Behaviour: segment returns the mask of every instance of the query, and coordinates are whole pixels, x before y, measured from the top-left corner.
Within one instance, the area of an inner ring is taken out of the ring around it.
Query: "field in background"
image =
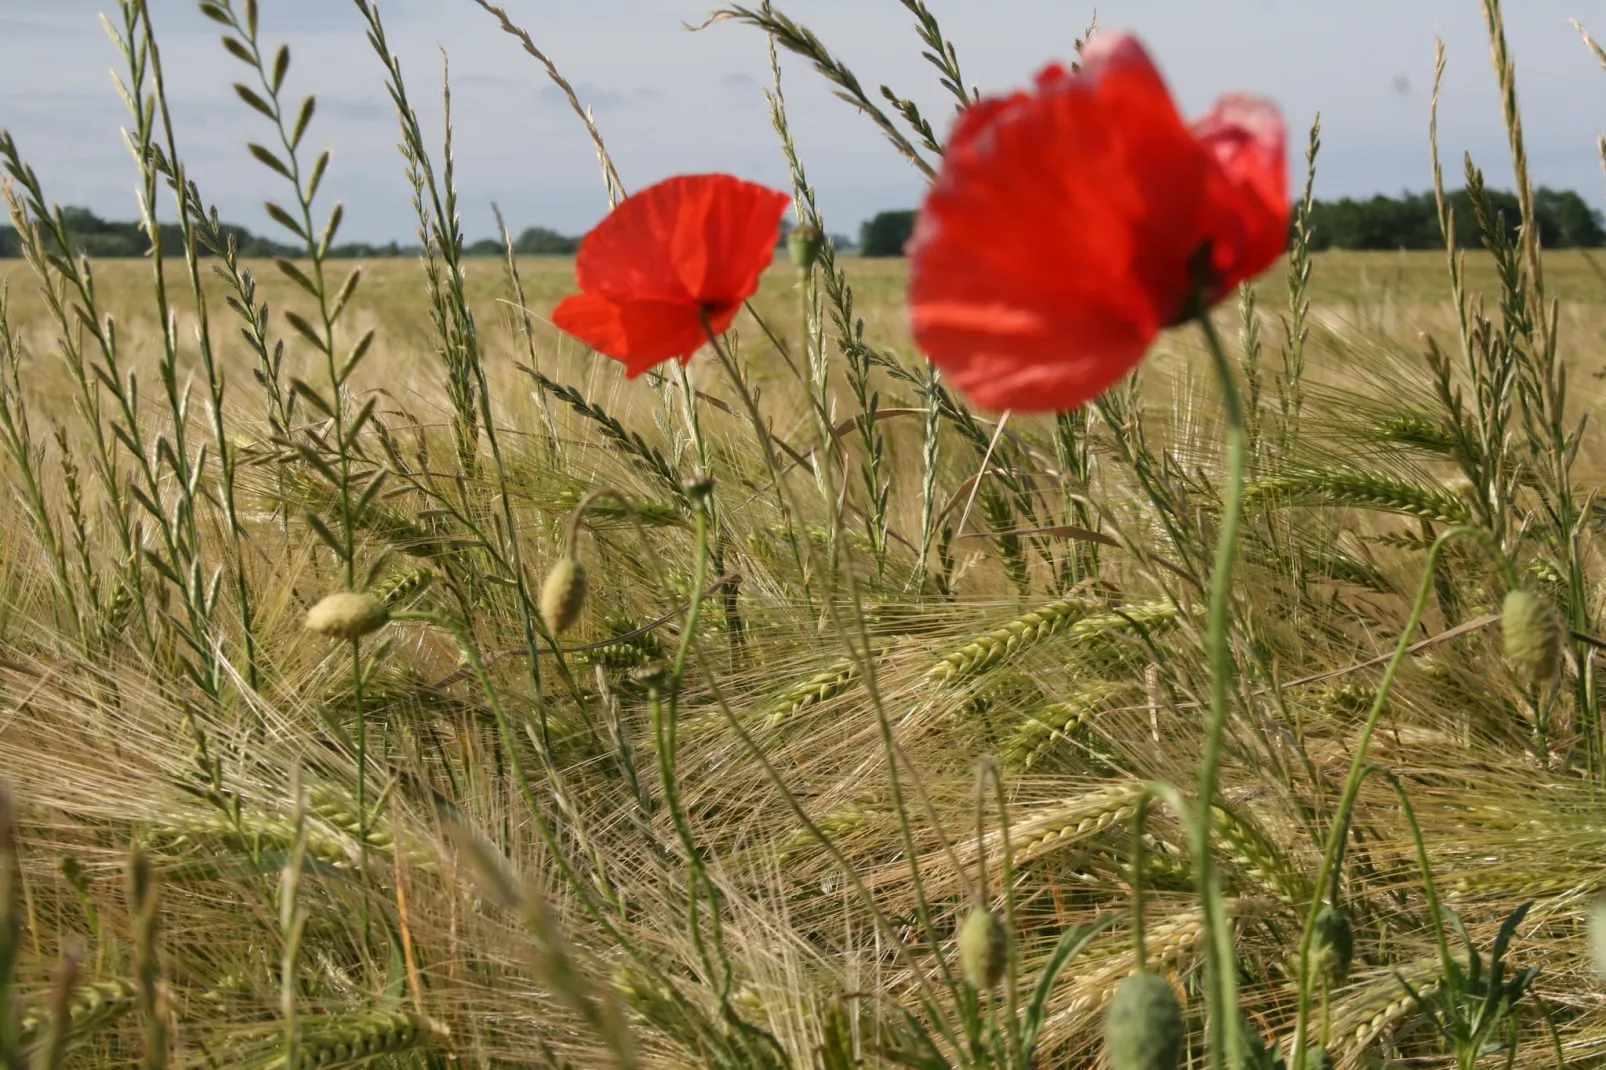
[[[50,198],[0,131],[0,167],[34,265],[0,260],[0,701],[0,1069],[491,1070],[1075,1070],[1107,1064],[1106,1009],[1136,968],[1161,976],[1180,1000],[1187,1066],[1206,1066],[1209,1028],[1242,1015],[1244,1070],[1281,1070],[1305,1022],[1304,1070],[1584,1066],[1606,1063],[1606,1000],[1588,942],[1592,902],[1606,887],[1606,730],[1598,681],[1606,581],[1606,447],[1592,418],[1606,398],[1606,275],[1585,252],[1526,257],[1492,230],[1454,295],[1442,255],[1321,253],[1304,291],[1282,263],[1214,312],[1246,409],[1247,477],[1223,650],[1212,651],[1205,610],[1228,503],[1224,405],[1196,324],[1164,333],[1139,372],[1077,412],[1032,416],[974,411],[907,344],[901,261],[775,266],[727,347],[631,380],[541,319],[573,283],[569,262],[467,259],[459,290],[451,171],[405,105],[401,130],[431,260],[374,262],[342,311],[330,311],[354,263],[316,261],[322,202],[280,220],[314,260],[248,264],[225,285],[202,260],[199,301],[176,257],[158,287],[147,262],[78,263],[49,255]],[[202,0],[255,89],[240,95],[266,167],[295,183],[321,147],[311,108],[278,96],[289,55],[258,39],[253,2]],[[768,5],[736,13],[853,97],[861,83]],[[167,197],[173,147],[152,96],[130,135],[149,200]],[[143,4],[122,0],[132,97],[157,92]],[[904,0],[947,87],[969,104],[955,51],[923,2]],[[881,131],[917,162],[941,150],[912,106],[894,99]],[[1199,789],[1213,682],[1228,679],[1216,790]],[[405,96],[374,7],[358,0],[398,101]],[[1206,993],[1209,956],[1229,964],[1236,994]],[[1175,785],[1187,816],[1143,802],[1154,785]],[[204,232],[208,191],[193,190],[184,218]],[[1496,52],[1505,48],[1497,2],[1484,0]]]
[[[1361,331],[1398,344],[1404,352],[1417,349],[1420,332],[1449,330],[1453,322],[1443,253],[1326,252],[1313,254],[1310,297],[1317,320],[1335,329]],[[377,350],[363,371],[371,384],[394,384],[430,367],[435,341],[423,279],[414,260],[331,261],[329,274],[337,280],[360,263],[364,274],[353,316],[343,329],[352,337],[371,326],[378,331]],[[1563,301],[1563,314],[1581,353],[1606,345],[1606,257],[1587,251],[1548,253],[1546,284]],[[908,267],[903,260],[846,258],[842,262],[855,291],[856,306],[870,344],[913,355],[902,311]],[[467,294],[486,335],[519,360],[528,360],[503,262],[492,259],[467,260]],[[518,264],[540,347],[578,355],[578,344],[561,336],[542,317],[574,288],[572,259],[526,258]],[[150,267],[147,261],[111,260],[95,265],[107,310],[151,342]],[[25,337],[38,330],[48,334],[32,277],[23,262],[0,260],[0,284],[10,285],[13,327]],[[754,304],[769,321],[795,330],[795,273],[782,262],[769,270]],[[260,281],[262,298],[274,309],[308,310],[307,297],[267,261],[247,262]],[[1258,280],[1255,289],[1261,310],[1270,317],[1286,314],[1286,268],[1279,264]],[[1495,293],[1499,283],[1489,255],[1479,250],[1468,255],[1467,279],[1470,292]],[[202,261],[214,316],[225,312],[223,284]],[[752,371],[760,380],[783,373],[780,363],[757,358]],[[223,350],[236,361],[248,359],[231,337]],[[1594,372],[1590,358],[1575,358],[1583,371]],[[292,360],[300,345],[291,337]],[[48,361],[38,366],[47,377]]]

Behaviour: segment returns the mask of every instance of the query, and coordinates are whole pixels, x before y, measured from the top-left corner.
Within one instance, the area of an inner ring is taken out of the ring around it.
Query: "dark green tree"
[[[916,212],[912,210],[882,212],[861,224],[859,247],[861,254],[866,257],[895,257],[903,255],[905,246],[913,232]]]

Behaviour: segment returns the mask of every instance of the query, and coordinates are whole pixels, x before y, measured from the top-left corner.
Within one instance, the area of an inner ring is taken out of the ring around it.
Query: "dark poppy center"
[[[1217,299],[1220,280],[1213,266],[1213,240],[1207,237],[1197,246],[1187,262],[1188,294],[1176,316],[1167,326],[1174,327],[1199,317],[1204,314]]]

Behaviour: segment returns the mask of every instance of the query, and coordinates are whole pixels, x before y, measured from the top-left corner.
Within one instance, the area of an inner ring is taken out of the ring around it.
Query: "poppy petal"
[[[1105,391],[1138,365],[1153,338],[1153,331],[1108,317],[1096,309],[1051,318],[1016,308],[930,302],[915,309],[912,327],[921,347],[941,369],[950,382],[976,404],[988,409],[1026,411],[1063,411],[1077,408]]]
[[[1162,323],[1171,323],[1191,299],[1197,284],[1188,267],[1205,236],[1200,232],[1206,212],[1209,157],[1180,114],[1160,72],[1137,39],[1128,33],[1110,32],[1095,37],[1084,50],[1082,76],[1094,85],[1100,109],[1118,132],[1124,150],[1127,173],[1147,209],[1135,220],[1135,256],[1132,273],[1147,288]]]
[[[552,322],[562,330],[585,342],[596,351],[623,362],[630,379],[665,360],[689,358],[707,340],[699,308],[681,303],[658,301],[616,301],[596,294],[582,293],[566,297],[552,313]]]
[[[976,105],[959,120],[909,246],[911,322],[917,343],[972,399],[990,407],[1042,410],[1076,407],[1130,371],[1162,324],[1174,318],[1191,291],[1187,262],[1197,245],[1207,159],[1171,103],[1159,76],[1137,43],[1118,37],[1092,58],[1092,77],[1050,67],[1039,76],[1037,92]]]
[[[780,222],[792,200],[788,194],[723,175],[709,175],[704,187],[707,207],[700,215],[690,210],[683,213],[676,236],[678,262],[682,263],[687,287],[704,305],[719,305],[742,302],[756,291],[760,274],[772,262],[777,246]]]
[[[772,259],[782,215],[790,199],[784,194],[725,174],[674,176],[626,199],[582,240],[575,269],[580,289],[618,300],[639,300],[704,305],[743,300],[756,289],[758,275]]]
[[[1213,220],[1207,227],[1213,242],[1213,264],[1222,294],[1266,268],[1285,251],[1290,210],[1285,128],[1279,112],[1270,102],[1246,96],[1231,96],[1220,99],[1212,110],[1193,124],[1194,132],[1214,163],[1210,201],[1214,208]]]
[[[1072,87],[1048,97],[1017,97],[994,111],[992,122],[967,129],[963,121],[948,145],[943,170],[929,191],[908,250],[911,256],[911,301],[970,299],[981,305],[1014,305],[1028,309],[1051,308],[1064,302],[1069,294],[1094,295],[1127,308],[1127,315],[1142,318],[1147,301],[1135,287],[1122,285],[1136,254],[1131,223],[1145,208],[1124,172],[1123,155],[1114,130],[1102,119],[1091,96]]]

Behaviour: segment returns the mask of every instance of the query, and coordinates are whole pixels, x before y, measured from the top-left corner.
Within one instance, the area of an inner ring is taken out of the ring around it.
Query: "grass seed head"
[[[1563,635],[1561,621],[1552,606],[1528,590],[1517,588],[1508,593],[1503,604],[1501,625],[1505,657],[1513,672],[1524,685],[1532,687],[1546,684],[1554,680],[1560,673]]]
[[[1000,983],[1006,968],[1008,956],[1008,936],[1001,921],[992,911],[982,907],[976,907],[966,917],[958,933],[958,950],[962,974],[967,983],[980,991],[991,991]]]
[[[587,577],[583,565],[572,556],[563,556],[551,569],[542,587],[540,599],[540,613],[549,630],[555,635],[565,633],[578,622],[587,592]]]

